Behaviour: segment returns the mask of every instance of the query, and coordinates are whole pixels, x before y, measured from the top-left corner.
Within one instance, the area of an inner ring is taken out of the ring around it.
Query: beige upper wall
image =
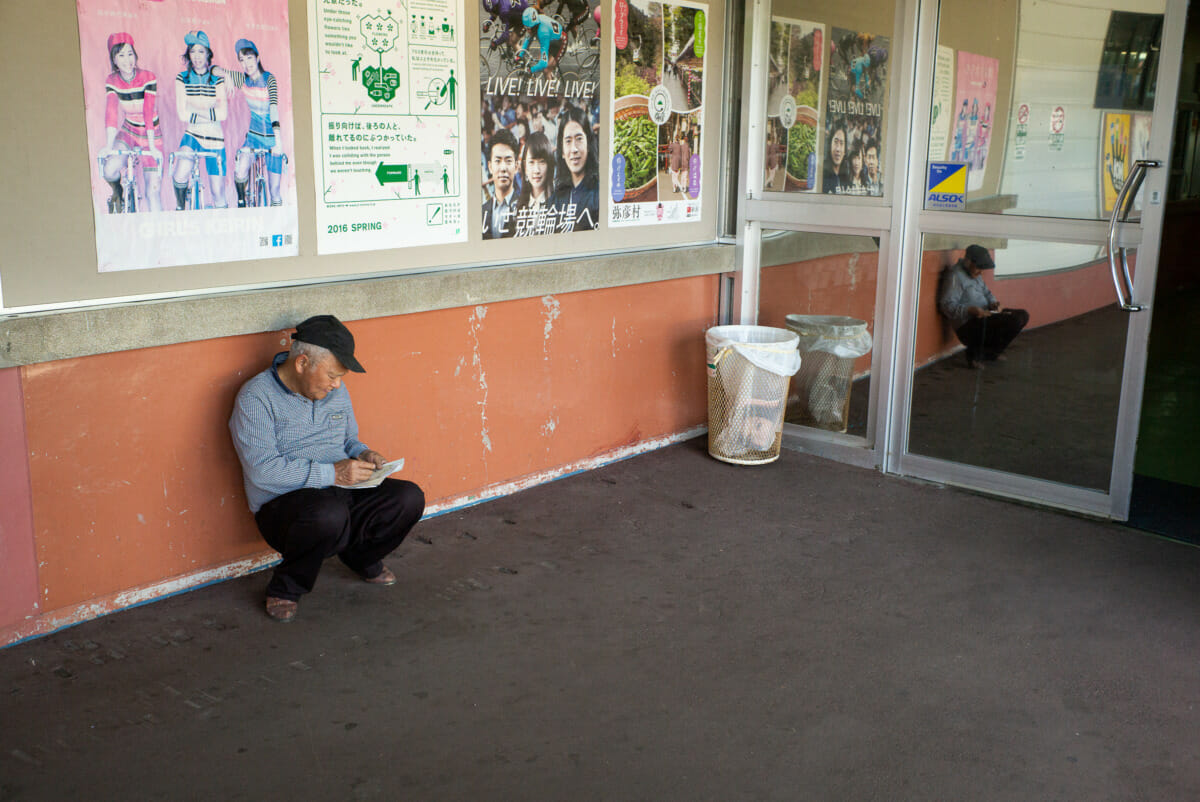
[[[22,70],[36,78],[36,95],[27,80],[7,80],[0,87],[0,104],[14,112],[0,122],[0,186],[6,187],[0,205],[0,290],[6,310],[68,302],[165,295],[199,290],[240,288],[332,278],[417,272],[449,266],[492,267],[541,259],[715,241],[717,228],[720,126],[725,48],[716,45],[707,49],[704,163],[703,215],[699,222],[661,227],[606,230],[543,238],[490,242],[485,252],[480,247],[480,221],[470,214],[470,241],[450,245],[322,256],[316,255],[314,180],[306,0],[289,0],[295,145],[291,161],[298,187],[300,230],[299,257],[98,273],[89,179],[96,166],[88,161],[75,0],[3,0],[0,4],[0,51],[5,52],[11,78]],[[467,36],[466,66],[467,142],[478,142],[479,120],[477,38]],[[609,145],[610,59],[608,49],[601,47],[601,162]],[[715,43],[724,41],[725,0],[709,1],[709,39]],[[481,186],[482,176],[474,147],[468,144],[468,186]],[[464,30],[478,31],[479,0],[468,0]],[[606,24],[611,7],[603,3]],[[468,197],[467,210],[479,205]],[[601,216],[609,208],[602,197]]]

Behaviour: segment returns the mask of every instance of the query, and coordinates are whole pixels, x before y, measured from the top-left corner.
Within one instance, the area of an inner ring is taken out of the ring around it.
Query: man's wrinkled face
[[[311,400],[321,400],[334,390],[341,386],[342,379],[347,371],[336,357],[328,356],[319,362],[315,362],[308,355],[302,355],[297,358],[296,367],[300,385],[300,394]]]

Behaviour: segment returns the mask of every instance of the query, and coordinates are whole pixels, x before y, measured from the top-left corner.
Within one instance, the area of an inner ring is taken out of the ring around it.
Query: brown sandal
[[[299,602],[270,596],[266,598],[265,610],[268,616],[275,621],[282,623],[286,623],[292,621],[296,616]]]
[[[381,585],[392,585],[396,583],[397,579],[394,573],[385,565],[380,574],[373,577],[362,577],[362,580],[370,584]]]

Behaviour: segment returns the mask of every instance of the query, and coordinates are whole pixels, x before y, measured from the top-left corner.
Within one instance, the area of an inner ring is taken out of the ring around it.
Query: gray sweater
[[[940,296],[938,300],[938,308],[956,330],[972,319],[967,307],[976,306],[986,309],[997,301],[984,283],[981,276],[970,277],[961,259],[955,265],[948,267],[941,283]]]

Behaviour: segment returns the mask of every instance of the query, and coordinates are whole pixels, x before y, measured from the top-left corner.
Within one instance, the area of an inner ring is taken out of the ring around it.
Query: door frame
[[[747,99],[742,116],[738,181],[736,268],[730,299],[733,320],[745,324],[757,324],[762,229],[767,228],[880,237],[871,377],[870,422],[865,440],[785,423],[784,446],[837,460],[1026,501],[1122,520],[1127,518],[1140,413],[1159,248],[1169,169],[1150,170],[1142,189],[1144,198],[1158,191],[1159,203],[1143,203],[1141,222],[1118,227],[1119,245],[1139,248],[1133,293],[1147,309],[1129,315],[1115,445],[1109,491],[1091,490],[907,453],[922,232],[1087,243],[1106,243],[1108,224],[1101,221],[954,212],[924,211],[923,193],[929,134],[928,123],[938,36],[939,6],[937,0],[897,0],[893,31],[886,149],[890,168],[883,199],[852,199],[762,192],[767,90],[765,78],[772,8],[771,0],[750,0],[746,6],[742,96]],[[1169,167],[1188,0],[1166,0],[1150,145],[1151,152]],[[846,225],[852,209],[854,225]]]
[[[883,198],[855,198],[813,194],[764,193],[763,176],[767,90],[764,66],[768,57],[772,1],[750,0],[746,3],[742,95],[746,99],[741,120],[738,189],[736,265],[731,296],[731,310],[734,321],[748,326],[758,323],[761,234],[764,228],[879,238],[874,316],[868,429],[865,438],[784,423],[783,447],[865,467],[885,469],[892,394],[885,390],[891,386],[895,362],[896,311],[900,288],[901,238],[893,234],[903,230],[907,176],[903,167],[910,147],[912,86],[919,0],[896,0],[892,31],[887,109],[887,137],[882,146],[891,169],[886,172]]]
[[[1141,190],[1145,199],[1158,192],[1158,203],[1143,203],[1140,223],[1127,223],[1118,227],[1118,245],[1138,248],[1133,297],[1146,308],[1129,314],[1123,359],[1124,363],[1109,489],[1103,492],[907,453],[908,421],[912,400],[913,359],[922,237],[927,232],[1048,241],[1103,244],[1107,241],[1108,221],[923,210],[924,166],[928,149],[928,125],[914,123],[907,164],[922,166],[920,170],[910,170],[907,199],[909,225],[903,230],[902,295],[899,308],[897,342],[904,345],[898,349],[886,471],[1123,521],[1127,519],[1147,354],[1160,240],[1164,213],[1188,0],[1165,0],[1164,22],[1151,127],[1150,153],[1164,164],[1162,168],[1149,171]],[[938,28],[938,2],[924,2],[921,8],[913,99],[914,121],[929,119]]]

